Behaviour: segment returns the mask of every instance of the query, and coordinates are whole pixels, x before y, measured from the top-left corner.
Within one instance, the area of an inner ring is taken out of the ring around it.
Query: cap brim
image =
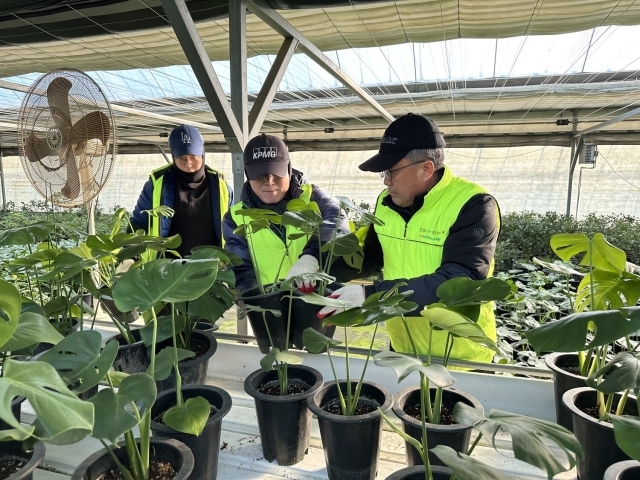
[[[186,155],[196,155],[202,157],[204,150],[204,145],[198,145],[192,146],[190,145],[185,147],[175,148],[171,150],[172,155],[176,158]]]
[[[382,172],[391,168],[408,154],[410,150],[407,151],[379,153],[358,166],[361,171]]]
[[[284,162],[280,161],[276,162],[269,162],[268,161],[250,165],[245,165],[246,174],[249,180],[254,180],[262,175],[268,174],[272,174],[279,177],[285,177],[289,175],[289,171],[288,162]]]

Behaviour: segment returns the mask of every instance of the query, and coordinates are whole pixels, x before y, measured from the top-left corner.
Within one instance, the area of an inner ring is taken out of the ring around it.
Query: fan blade
[[[24,151],[26,156],[30,162],[36,162],[45,157],[52,154],[56,154],[55,150],[51,150],[46,140],[37,137],[35,134],[31,133],[27,137],[24,144]]]
[[[51,81],[47,89],[47,98],[54,122],[63,135],[63,138],[66,137],[66,133],[71,126],[71,120],[68,96],[72,84],[67,78],[61,77],[57,77]]]
[[[61,192],[66,198],[73,200],[79,196],[81,189],[79,174],[75,156],[72,151],[68,150],[66,156],[67,177],[65,185],[62,187]]]
[[[84,116],[74,124],[71,129],[71,143],[74,144],[92,139],[97,139],[101,141],[104,146],[109,138],[111,129],[109,119],[104,113],[97,111],[93,111]]]
[[[82,192],[85,204],[91,200],[97,191],[97,185],[94,179],[93,165],[90,158],[84,154],[79,157],[78,167],[82,188]]]

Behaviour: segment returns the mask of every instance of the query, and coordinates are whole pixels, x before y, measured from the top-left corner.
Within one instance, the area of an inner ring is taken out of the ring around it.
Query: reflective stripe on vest
[[[284,280],[291,267],[298,259],[309,239],[307,235],[290,241],[288,252],[282,239],[270,228],[265,228],[247,237],[248,246],[254,268],[257,267],[260,277],[260,281],[263,285],[272,284],[278,275],[277,281]],[[231,215],[236,225],[243,225],[243,217],[236,212],[245,207],[240,201],[231,208]],[[303,199],[306,203],[310,203],[312,184],[301,184],[302,192],[299,198]],[[286,237],[294,233],[301,233],[300,230],[291,226],[286,226]]]
[[[161,206],[163,181],[166,170],[175,165],[166,165],[152,171],[150,175],[150,180],[152,183],[152,209]],[[213,174],[218,176],[219,197],[220,219],[222,220],[229,209],[229,202],[230,194],[226,183],[222,174],[209,167],[205,167],[208,173]],[[150,216],[150,229],[148,234],[159,237],[161,221],[160,217],[154,216]],[[146,262],[157,257],[157,251],[147,251],[143,253],[143,258]],[[224,247],[224,239],[222,238],[221,243]]]
[[[481,186],[454,176],[446,165],[442,178],[425,197],[423,206],[411,218],[408,223],[396,212],[382,204],[382,200],[388,194],[386,190],[382,192],[377,201],[375,215],[384,221],[384,225],[374,227],[383,250],[384,266],[383,276],[385,280],[417,277],[435,272],[441,264],[444,243],[463,206],[476,194],[488,193]],[[462,339],[456,339],[450,358],[489,362],[493,359],[493,352],[470,341]],[[427,320],[423,317],[405,317],[419,354],[427,354],[429,347],[429,328]],[[398,317],[385,322],[394,350],[401,352],[413,352],[401,319]],[[481,312],[478,322],[487,336],[496,340],[495,320],[492,303],[481,306]],[[443,357],[447,334],[441,330],[433,333],[431,355]],[[489,276],[493,271],[493,260],[490,267]],[[498,223],[500,215],[496,212]]]

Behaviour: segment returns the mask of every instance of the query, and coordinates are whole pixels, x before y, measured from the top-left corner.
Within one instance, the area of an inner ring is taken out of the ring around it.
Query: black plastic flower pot
[[[190,349],[195,352],[201,352],[200,356],[179,362],[179,368],[183,386],[192,385],[201,385],[205,383],[208,369],[209,361],[217,349],[217,342],[211,333],[205,332],[198,330],[193,330],[191,334],[191,340]],[[172,368],[171,374],[164,380],[156,382],[157,391],[161,392],[175,387],[176,383],[175,373]],[[164,348],[173,344],[172,339],[167,339],[157,345],[156,351],[159,352]]]
[[[457,452],[467,453],[472,427],[458,424],[442,425],[426,423],[428,450],[438,445],[449,446]],[[405,389],[397,393],[394,397],[393,413],[402,421],[404,432],[421,442],[422,438],[422,422],[404,412],[407,407],[420,406],[420,388],[416,386]],[[452,411],[455,405],[460,402],[483,411],[482,405],[477,399],[461,391],[447,388],[443,390],[442,399],[442,406]],[[409,443],[405,441],[407,466],[423,465],[423,461],[417,450]],[[430,452],[429,459],[431,465],[444,465],[438,457]],[[430,393],[431,401],[435,399],[436,388],[431,388]]]
[[[151,460],[155,460],[169,463],[177,473],[172,480],[188,480],[191,474],[194,466],[194,459],[191,450],[184,444],[174,439],[155,437],[151,437]],[[101,449],[90,456],[80,463],[71,476],[71,480],[96,480],[102,475],[111,470],[119,471],[107,449]],[[127,451],[124,442],[120,442],[118,447],[114,452],[118,460],[127,464]]]
[[[335,402],[338,397],[338,392],[335,381],[324,385],[313,395],[308,398],[309,409],[317,416],[328,474],[329,480],[372,480],[376,477],[383,421],[378,410],[362,415],[346,416],[329,413],[323,409],[330,403]],[[372,382],[365,381],[362,386],[360,400],[380,408],[384,414],[391,408],[393,401],[392,395],[383,387]],[[343,379],[340,383],[341,392],[345,393],[347,385]],[[354,392],[357,382],[350,382]]]
[[[121,323],[133,323],[138,319],[139,315],[137,309],[127,312],[123,312],[119,311],[115,304],[115,302],[111,296],[103,294],[99,298],[100,305],[101,305],[104,311],[108,314],[111,319]]]
[[[282,292],[277,291],[264,294],[260,294],[260,288],[256,287],[243,293],[236,301],[239,307],[243,309],[246,304],[265,309],[280,311],[282,316],[278,317],[269,312],[264,313],[251,311],[247,312],[247,317],[250,323],[260,351],[265,354],[269,352],[271,347],[270,338],[273,342],[273,346],[282,350],[286,349],[287,345],[287,310],[283,310]]]
[[[636,480],[640,479],[640,462],[633,460],[629,460],[616,463],[610,466],[605,472],[603,480]]]
[[[568,430],[573,431],[573,422],[571,412],[563,403],[563,396],[567,391],[572,389],[586,386],[586,378],[576,373],[571,373],[571,371],[579,371],[578,355],[574,353],[552,353],[544,358],[547,367],[552,370],[554,382],[554,392],[556,415],[556,419],[557,423]]]
[[[600,421],[584,412],[585,408],[596,407],[596,390],[586,387],[582,387],[569,390],[564,395],[562,400],[572,414],[574,434],[584,450],[584,458],[577,461],[577,473],[580,480],[602,479],[606,469],[614,463],[630,459],[616,444],[612,423]],[[623,414],[637,416],[638,412],[635,400],[629,397]],[[612,404],[615,409],[621,396],[617,393]]]
[[[45,446],[43,442],[37,442],[31,451],[23,451],[23,441],[12,441],[14,440],[0,443],[0,466],[3,466],[3,459],[8,459],[15,460],[19,459],[27,462],[20,469],[7,477],[6,480],[32,480],[34,471],[44,458],[46,451]]]
[[[151,421],[151,429],[155,437],[173,438],[185,444],[191,451],[194,457],[194,467],[189,480],[215,480],[217,476],[218,459],[220,447],[222,420],[230,411],[232,404],[231,396],[223,389],[207,385],[193,385],[182,388],[183,401],[196,397],[204,397],[212,407],[212,414],[209,418],[202,433],[198,436],[179,432],[166,425],[155,421]],[[151,417],[155,418],[176,404],[176,389],[172,388],[159,394],[151,410]]]
[[[23,396],[16,396],[11,402],[11,410],[15,418],[19,421],[21,420],[20,413],[21,415],[21,407],[22,403],[27,399]],[[0,431],[13,428],[7,423],[0,419]]]
[[[318,311],[324,307],[307,303],[301,300],[293,300],[292,305],[290,336],[290,343],[300,350],[304,349],[303,336],[304,329],[311,328],[332,339],[336,328],[335,325],[329,325],[323,324],[323,321],[317,317]],[[334,291],[343,286],[337,283],[328,284],[325,292],[325,296],[329,296]],[[284,297],[283,304],[284,313],[288,311],[288,299]],[[300,297],[305,295],[302,292],[295,290],[294,295]]]
[[[218,330],[219,329],[219,325],[210,323],[210,322],[202,320],[203,321],[198,321],[198,322],[195,327],[195,329],[206,332],[210,332],[210,333]]]
[[[116,371],[131,374],[146,372],[150,364],[150,359],[146,347],[141,339],[141,335],[139,330],[132,330],[131,333],[135,341],[131,344],[127,343],[121,334],[115,335],[107,340],[117,340],[119,344],[118,351],[114,360],[113,366]]]
[[[312,420],[312,416],[307,404],[307,398],[315,394],[322,385],[323,378],[320,372],[312,368],[301,365],[290,365],[287,372],[289,383],[299,383],[307,388],[304,392],[282,396],[270,395],[260,392],[261,387],[272,382],[278,382],[278,376],[276,371],[265,372],[261,370],[255,371],[246,378],[244,384],[245,392],[254,398],[263,454],[266,460],[270,462],[277,460],[280,465],[294,465],[302,460],[308,448]]]
[[[424,480],[425,476],[425,467],[423,466],[413,466],[401,469],[386,477],[386,480]],[[451,477],[452,471],[448,468],[434,465],[431,468],[433,476],[433,480],[447,480]]]

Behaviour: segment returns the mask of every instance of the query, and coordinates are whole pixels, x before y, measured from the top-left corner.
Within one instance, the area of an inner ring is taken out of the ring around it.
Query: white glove
[[[306,254],[301,256],[298,260],[290,269],[285,279],[285,280],[305,274],[318,272],[319,268],[319,262],[315,257],[311,255]],[[306,279],[301,282],[303,283],[297,282],[299,286],[303,285],[306,287],[311,287],[314,282],[310,279]]]
[[[352,285],[340,288],[332,293],[328,298],[334,298],[351,303],[349,308],[362,306],[365,300],[365,295],[364,286],[360,285]],[[334,314],[344,311],[344,308],[327,306],[319,311],[317,315],[318,319],[323,319],[328,316]]]

